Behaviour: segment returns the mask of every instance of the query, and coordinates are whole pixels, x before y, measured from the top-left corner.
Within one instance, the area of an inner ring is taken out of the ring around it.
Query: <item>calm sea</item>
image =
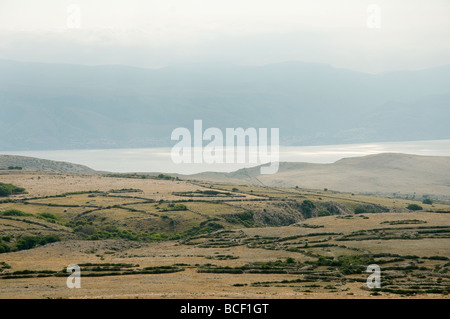
[[[139,149],[113,149],[91,150],[68,150],[32,151],[0,152],[4,154],[28,156],[51,160],[64,161],[85,165],[96,170],[116,172],[157,172],[191,174],[208,171],[229,172],[245,167],[251,167],[259,164],[176,164],[171,161],[171,148],[141,148]],[[450,139],[448,140],[438,140],[357,144],[312,146],[296,146],[280,147],[280,161],[291,162],[330,163],[346,157],[354,157],[387,152],[405,153],[421,155],[442,156],[450,156]]]

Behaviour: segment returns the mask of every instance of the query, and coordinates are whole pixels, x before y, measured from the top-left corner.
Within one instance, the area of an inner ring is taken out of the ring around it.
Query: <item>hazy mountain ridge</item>
[[[448,104],[450,100],[450,66],[418,71],[394,72],[375,75],[334,68],[326,65],[295,62],[253,67],[222,64],[209,64],[179,65],[155,70],[115,65],[103,66],[87,66],[60,64],[26,63],[0,60],[0,150],[62,149],[170,146],[174,144],[170,139],[171,130],[180,126],[192,129],[194,119],[202,119],[205,127],[279,127],[282,145],[309,145],[449,138],[450,134]]]

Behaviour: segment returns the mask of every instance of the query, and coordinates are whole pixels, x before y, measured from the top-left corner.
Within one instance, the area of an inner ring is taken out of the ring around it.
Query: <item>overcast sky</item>
[[[223,62],[247,65],[255,65],[288,61],[300,61],[325,63],[338,67],[374,73],[396,70],[412,70],[450,64],[450,0],[275,0],[128,0],[124,1],[110,0],[42,0],[38,1],[12,0],[0,0],[0,58],[24,61],[57,62],[94,65],[99,64],[121,64],[146,67],[158,67],[180,63],[203,62]],[[81,11],[78,21],[77,8]]]

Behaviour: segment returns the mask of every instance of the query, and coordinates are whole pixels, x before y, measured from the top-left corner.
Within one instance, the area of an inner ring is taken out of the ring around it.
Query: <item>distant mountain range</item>
[[[325,189],[346,192],[380,194],[385,195],[412,196],[416,194],[419,199],[425,194],[434,197],[450,199],[450,157],[438,156],[423,156],[394,153],[384,153],[360,157],[346,158],[330,164],[320,164],[285,162],[280,163],[278,174],[268,175],[261,175],[259,167],[248,168],[229,173],[202,173],[189,176],[188,178],[238,184],[261,185],[271,187],[296,187],[314,189]]]
[[[181,65],[156,69],[146,69],[116,65],[100,66],[30,63],[0,60],[0,150],[35,150],[170,146],[175,144],[170,139],[172,130],[178,126],[192,129],[194,119],[202,119],[204,127],[231,127],[280,128],[280,140],[282,145],[312,145],[436,139],[450,138],[450,65],[419,71],[393,72],[375,75],[334,68],[326,65],[295,62],[274,64],[263,66],[240,66],[224,64],[203,64]]]

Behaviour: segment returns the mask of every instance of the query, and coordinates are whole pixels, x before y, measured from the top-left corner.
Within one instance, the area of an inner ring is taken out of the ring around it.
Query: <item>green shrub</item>
[[[374,263],[373,257],[365,255],[352,255],[348,256],[339,256],[336,260],[331,257],[323,256],[319,256],[318,260],[314,263],[318,266],[331,266],[338,267],[341,272],[345,275],[355,274],[363,272],[366,269],[367,265]]]
[[[59,237],[55,235],[47,235],[42,237],[25,235],[18,239],[16,243],[16,249],[18,250],[22,250],[31,249],[37,246],[38,245],[44,245],[46,244],[55,242],[60,241]]]
[[[7,235],[3,236],[0,240],[0,241],[2,240],[6,242],[10,242],[12,240],[12,236],[10,235]]]
[[[78,225],[73,228],[73,229],[75,233],[79,233],[90,236],[90,235],[94,235],[97,231],[97,229],[92,225],[87,224],[85,225]]]
[[[295,259],[291,257],[287,257],[286,259],[286,263],[289,264],[295,263]]]
[[[8,251],[10,251],[10,247],[7,244],[3,243],[2,239],[0,239],[0,253],[10,252]]]
[[[153,233],[148,236],[148,240],[151,241],[160,241],[168,239],[168,237],[166,233]]]
[[[11,195],[18,194],[25,192],[25,189],[20,187],[15,186],[11,184],[0,183],[0,197],[6,197]]]
[[[208,233],[210,233],[224,228],[224,226],[220,224],[212,222],[208,222],[204,224],[203,223],[198,226],[194,226],[180,234],[174,235],[173,238],[176,239],[177,237],[182,238],[187,238],[198,235]]]
[[[415,211],[420,210],[421,210],[424,208],[419,205],[415,204],[409,204],[407,207],[407,209]]]
[[[169,175],[164,174],[160,174],[155,178],[160,179],[168,180],[172,180],[175,178]]]
[[[58,216],[55,215],[51,213],[45,212],[37,214],[37,217],[46,221],[54,223],[58,220]]]
[[[19,250],[31,249],[38,245],[40,238],[35,236],[24,236],[18,240],[16,244],[16,248]]]
[[[310,200],[304,200],[301,205],[302,212],[304,213],[304,217],[307,218],[313,217],[312,216],[312,212],[315,207],[316,207],[314,203]]]
[[[254,226],[254,213],[250,211],[249,211],[244,212],[235,214],[223,215],[224,219],[228,222],[234,224],[240,224],[244,226],[249,228]]]
[[[321,217],[326,216],[330,216],[332,215],[329,211],[325,209],[326,210],[321,210],[318,212],[318,216]]]
[[[187,210],[187,209],[186,205],[178,203],[177,204],[173,203],[169,203],[166,208],[163,208],[162,211],[183,211]]]
[[[1,212],[1,216],[32,216],[32,215],[21,211],[16,209],[11,209]]]
[[[355,208],[354,210],[354,214],[363,214],[378,213],[387,212],[390,210],[387,208],[379,205],[371,204],[367,204],[365,205],[361,205]]]

